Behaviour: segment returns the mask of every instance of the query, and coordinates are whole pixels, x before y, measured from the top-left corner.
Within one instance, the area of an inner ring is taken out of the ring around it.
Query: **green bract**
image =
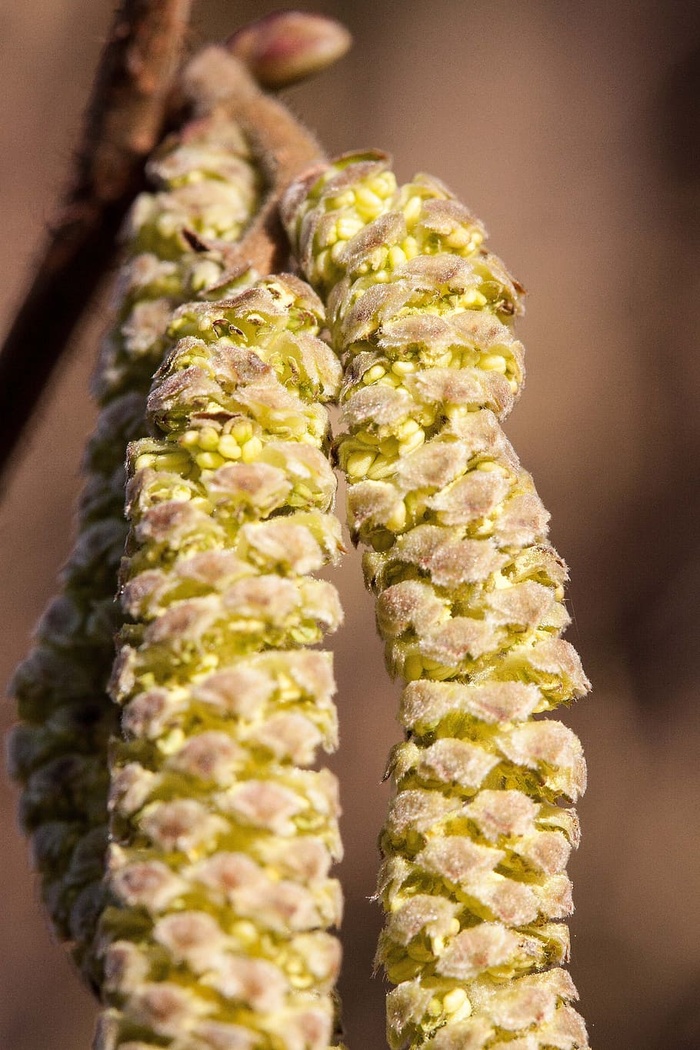
[[[342,617],[335,588],[309,575],[337,558],[341,549],[338,520],[330,513],[336,483],[327,459],[328,415],[320,403],[337,396],[341,367],[319,335],[322,305],[309,287],[290,275],[269,278],[217,303],[185,305],[175,312],[167,333],[174,346],[156,375],[148,400],[148,417],[158,437],[139,440],[129,447],[127,511],[131,526],[122,572],[121,606],[127,616],[110,690],[123,709],[124,740],[112,750],[111,830],[107,882],[112,901],[101,922],[100,949],[104,959],[106,1009],[98,1033],[97,1048],[200,1050],[264,1048],[325,1050],[333,1036],[333,988],[339,965],[339,944],[326,929],[340,921],[339,885],[327,872],[340,851],[336,781],[327,769],[310,770],[319,746],[331,751],[337,741],[330,654],[311,649]]]
[[[363,558],[367,583],[377,596],[377,619],[391,672],[406,679],[400,714],[408,738],[395,748],[388,766],[397,787],[381,842],[384,855],[378,890],[388,917],[377,954],[395,988],[388,996],[388,1034],[391,1046],[444,1050],[576,1050],[587,1047],[586,1027],[572,1006],[577,991],[561,965],[568,957],[568,931],[561,922],[573,909],[565,864],[579,837],[574,811],[559,804],[575,801],[585,786],[585,769],[580,742],[564,724],[534,717],[586,692],[588,685],[574,649],[559,637],[570,620],[564,605],[565,565],[547,541],[548,516],[500,425],[523,384],[523,349],[510,330],[521,290],[497,259],[483,248],[484,229],[440,182],[423,175],[399,189],[381,154],[349,156],[293,185],[283,204],[284,219],[304,273],[326,300],[332,344],[343,360],[342,415],[336,453],[348,479],[348,515],[352,535],[370,548]]]
[[[19,815],[31,838],[45,901],[58,936],[73,942],[76,959],[91,982],[98,980],[91,946],[104,895],[100,884],[104,871],[108,793],[107,740],[116,729],[116,710],[105,693],[114,655],[113,635],[122,618],[113,597],[127,529],[123,514],[125,449],[128,441],[144,433],[145,400],[153,372],[161,360],[166,344],[166,331],[174,306],[193,297],[221,296],[226,267],[219,247],[237,240],[258,204],[258,180],[245,140],[229,119],[214,114],[193,124],[171,140],[148,165],[149,176],[158,189],[137,198],[124,234],[126,256],[117,283],[114,326],[106,338],[94,385],[102,409],[84,461],[87,478],[80,509],[77,545],[63,572],[63,593],[53,601],[38,627],[36,647],[16,673],[12,686],[23,722],[14,731],[9,748],[14,775],[24,784]],[[202,251],[202,238],[213,239],[214,250]]]

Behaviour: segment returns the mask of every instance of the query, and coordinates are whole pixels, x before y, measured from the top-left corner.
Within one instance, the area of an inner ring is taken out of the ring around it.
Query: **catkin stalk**
[[[536,717],[586,692],[588,685],[573,647],[559,637],[570,620],[563,601],[566,567],[547,540],[548,515],[500,425],[523,385],[523,347],[511,333],[522,290],[484,245],[484,229],[439,181],[422,175],[400,189],[381,154],[350,155],[294,184],[283,203],[284,220],[304,273],[326,302],[332,344],[343,361],[342,416],[336,454],[348,480],[348,515],[352,538],[365,544],[364,567],[367,584],[377,597],[377,619],[390,671],[406,681],[399,712],[407,738],[394,749],[388,766],[396,789],[381,841],[384,857],[378,891],[387,916],[377,955],[395,989],[388,995],[388,1038],[392,1048],[443,1050],[582,1050],[588,1046],[585,1025],[570,1003],[578,996],[566,970],[570,941],[563,920],[573,910],[566,861],[580,834],[571,804],[585,788],[585,767],[579,740],[563,723]]]
[[[327,769],[310,770],[319,746],[332,751],[337,738],[330,654],[311,648],[341,621],[336,589],[310,575],[339,557],[340,524],[330,512],[336,481],[327,459],[328,415],[321,403],[337,395],[341,369],[333,353],[317,336],[322,323],[322,304],[308,286],[290,275],[270,278],[215,304],[189,304],[176,311],[167,333],[174,345],[155,378],[148,400],[148,417],[157,436],[134,443],[129,448],[128,516],[131,526],[122,572],[121,606],[129,621],[123,630],[110,692],[122,708],[123,740],[111,751],[111,831],[107,883],[112,901],[101,922],[105,1009],[95,1045],[100,1050],[253,1050],[325,1050],[333,1039],[333,989],[339,965],[339,942],[326,930],[340,920],[340,888],[327,872],[340,851],[336,781]]]

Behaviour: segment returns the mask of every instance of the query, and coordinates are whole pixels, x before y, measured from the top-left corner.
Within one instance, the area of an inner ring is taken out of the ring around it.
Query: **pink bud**
[[[261,86],[270,89],[281,89],[315,74],[334,63],[346,53],[352,41],[349,31],[337,21],[328,17],[297,11],[276,11],[246,26],[231,35],[226,42],[227,49],[244,64]]]

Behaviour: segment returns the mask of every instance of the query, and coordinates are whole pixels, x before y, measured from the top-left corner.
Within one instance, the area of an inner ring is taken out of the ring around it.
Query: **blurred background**
[[[355,34],[355,49],[338,67],[288,94],[290,102],[332,153],[374,145],[393,153],[400,178],[425,169],[444,179],[489,226],[491,245],[530,292],[520,333],[528,349],[528,384],[506,428],[553,516],[553,540],[572,568],[570,641],[580,649],[595,692],[564,716],[585,742],[591,784],[581,807],[584,843],[571,866],[575,889],[572,968],[595,1050],[697,1050],[700,1046],[700,721],[697,707],[700,473],[699,349],[700,235],[700,4],[695,0],[519,0],[357,0],[347,3],[298,4],[342,19]],[[106,0],[8,0],[0,6],[0,199],[0,325],[8,326],[66,173],[112,4]],[[343,992],[350,1047],[383,1045],[383,982],[370,978],[379,914],[371,902],[377,861],[376,843],[388,792],[379,784],[389,747],[397,740],[396,689],[385,674],[370,601],[362,589],[358,557],[353,552],[339,575],[347,622],[335,639],[342,746],[333,764],[342,779],[346,857],[340,873],[347,892]],[[104,298],[92,304],[73,351],[28,435],[0,505],[0,568],[4,615],[0,678],[4,683],[22,655],[70,544],[81,447],[95,418],[86,385],[107,313]],[[1,785],[0,1047],[4,1050],[73,1050],[90,1045],[94,1008],[45,926],[15,815],[16,796],[5,775]],[[196,39],[218,38],[281,3],[198,0],[193,27]],[[14,713],[6,702],[1,719],[9,727]]]

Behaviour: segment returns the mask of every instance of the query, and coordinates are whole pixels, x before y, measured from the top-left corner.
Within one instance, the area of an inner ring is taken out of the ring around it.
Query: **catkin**
[[[77,544],[62,573],[62,593],[53,600],[37,628],[35,648],[17,671],[11,685],[22,721],[13,732],[9,748],[13,775],[21,782],[20,820],[31,841],[44,899],[57,936],[73,943],[75,957],[91,984],[100,980],[91,949],[96,922],[105,901],[101,885],[106,841],[108,779],[107,742],[117,727],[117,711],[105,692],[114,657],[113,635],[122,618],[114,597],[127,528],[124,518],[124,459],[127,442],[144,433],[145,395],[165,349],[165,334],[174,306],[198,296],[222,296],[226,263],[221,251],[238,239],[257,207],[260,194],[259,179],[244,137],[227,116],[215,113],[194,122],[168,142],[148,164],[148,175],[156,190],[137,197],[123,234],[125,255],[115,292],[115,322],[104,343],[93,386],[101,409],[85,458],[86,483],[80,506]]]
[[[523,385],[523,347],[511,332],[522,290],[484,245],[484,229],[439,181],[422,175],[400,189],[381,154],[350,155],[294,184],[283,203],[284,220],[303,272],[326,301],[332,345],[343,360],[342,414],[336,454],[348,480],[348,517],[352,537],[368,547],[363,559],[367,583],[377,597],[377,619],[390,671],[406,680],[399,713],[407,738],[393,750],[389,765],[396,789],[380,842],[384,856],[378,891],[387,916],[377,955],[395,989],[388,996],[388,1039],[393,1049],[428,1047],[434,1050],[571,1050],[588,1047],[584,1023],[571,1005],[577,991],[564,968],[570,945],[564,918],[573,910],[566,862],[580,835],[572,804],[585,787],[585,768],[580,742],[561,722],[536,717],[586,692],[588,685],[576,653],[560,636],[570,620],[564,604],[565,565],[547,541],[547,513],[500,425]]]
[[[339,521],[330,513],[336,482],[327,458],[328,416],[321,403],[337,395],[341,366],[318,334],[322,321],[321,301],[298,278],[283,275],[259,280],[255,285],[215,304],[189,304],[176,311],[167,333],[174,345],[156,376],[148,399],[148,417],[157,436],[130,445],[127,511],[131,526],[122,572],[121,602],[126,618],[110,691],[122,710],[123,739],[111,751],[111,830],[107,882],[112,900],[99,929],[107,1007],[100,1022],[96,1047],[125,1050],[250,1050],[326,1050],[334,1035],[333,988],[339,965],[339,944],[326,929],[340,922],[339,884],[327,872],[340,851],[336,781],[328,769],[310,770],[319,745],[329,752],[337,743],[331,655],[312,648],[342,617],[335,587],[309,575],[337,559],[341,549]]]

